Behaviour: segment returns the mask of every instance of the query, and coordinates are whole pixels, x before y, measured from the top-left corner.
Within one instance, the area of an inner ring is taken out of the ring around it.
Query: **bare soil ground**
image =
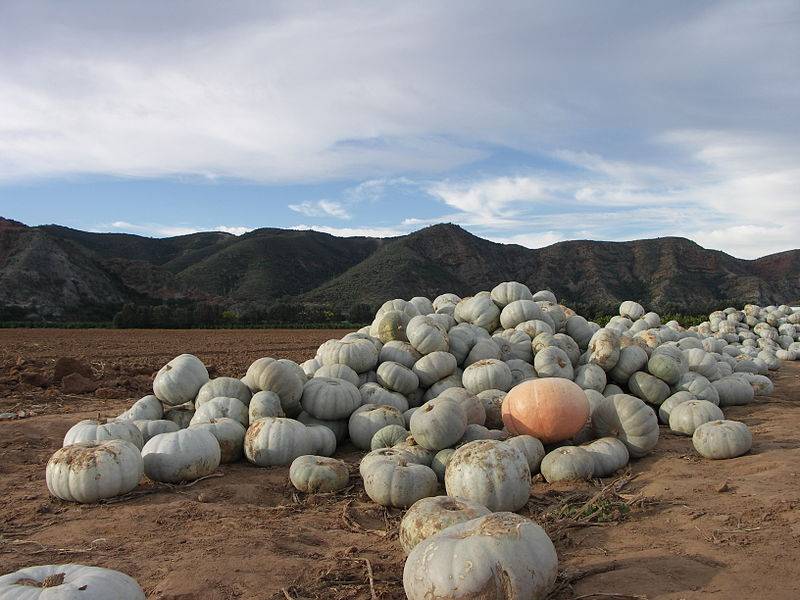
[[[285,468],[262,469],[244,463],[220,467],[219,475],[188,485],[143,484],[131,495],[96,505],[74,505],[49,497],[44,481],[45,464],[70,426],[83,417],[113,417],[148,390],[152,375],[165,361],[182,352],[194,353],[211,366],[214,375],[241,376],[252,359],[267,355],[302,360],[311,357],[319,344],[343,331],[200,331],[0,330],[0,412],[14,411],[23,417],[0,423],[0,574],[34,564],[76,562],[118,569],[134,576],[153,599],[404,599],[401,582],[404,557],[396,536],[401,511],[379,508],[365,496],[356,468],[360,454],[345,446],[338,455],[352,465],[352,486],[342,493],[307,496],[293,491]],[[697,598],[800,599],[800,364],[785,364],[775,378],[776,392],[748,406],[726,410],[728,417],[746,422],[755,436],[750,454],[730,461],[705,461],[693,451],[690,439],[663,430],[657,450],[611,480],[551,485],[536,479],[525,513],[548,529],[559,553],[561,576],[552,598],[682,599]],[[94,391],[68,395],[52,378],[54,361],[64,356],[82,359],[91,366]]]

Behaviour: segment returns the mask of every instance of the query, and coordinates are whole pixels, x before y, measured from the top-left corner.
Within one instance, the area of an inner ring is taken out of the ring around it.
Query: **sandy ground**
[[[370,570],[375,598],[404,599],[401,582],[404,557],[396,536],[401,511],[379,508],[365,496],[356,467],[360,454],[345,446],[337,455],[352,465],[351,487],[341,493],[309,496],[293,491],[286,468],[261,469],[245,463],[220,467],[218,476],[180,487],[146,483],[130,496],[97,505],[74,505],[49,497],[44,481],[44,466],[70,426],[81,418],[114,416],[148,390],[153,372],[172,356],[186,351],[200,356],[216,375],[241,376],[252,359],[267,355],[302,360],[311,357],[318,344],[342,331],[190,331],[0,330],[0,412],[13,411],[27,416],[0,424],[0,574],[34,564],[77,562],[119,569],[136,578],[152,599],[371,599]],[[745,422],[755,434],[752,453],[730,461],[705,461],[692,450],[690,439],[663,432],[656,451],[614,478],[598,482],[549,485],[536,478],[530,502],[521,512],[548,528],[559,554],[561,574],[552,598],[639,598],[656,599],[707,598],[800,599],[800,364],[785,364],[775,378],[776,392],[748,406],[728,409],[727,416]],[[65,355],[89,362],[98,391],[68,395],[51,382],[54,360]],[[592,510],[578,510],[588,499]]]

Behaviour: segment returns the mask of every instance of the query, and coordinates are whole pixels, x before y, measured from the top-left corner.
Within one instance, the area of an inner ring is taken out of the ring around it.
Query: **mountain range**
[[[263,228],[238,236],[220,232],[208,232],[165,238],[150,238],[131,234],[86,232],[56,225],[30,226],[0,217],[0,309],[27,319],[105,320],[124,304],[201,303],[219,306],[244,316],[283,303],[323,306],[344,311],[358,303],[375,308],[388,299],[452,292],[463,296],[492,287],[502,280],[524,281],[532,290],[551,288],[562,302],[590,314],[614,312],[621,301],[634,298],[649,309],[665,312],[697,313],[730,305],[784,303],[800,301],[800,249],[744,261],[717,250],[706,249],[685,238],[669,237],[620,242],[578,240],[561,242],[539,249],[490,242],[451,224],[438,224],[396,238],[338,237],[319,232]]]

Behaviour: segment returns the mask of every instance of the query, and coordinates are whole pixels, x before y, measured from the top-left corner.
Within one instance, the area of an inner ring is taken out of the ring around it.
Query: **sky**
[[[259,227],[313,229],[337,235],[397,236],[436,222],[453,222],[486,239],[536,248],[567,239],[624,240],[678,235],[745,259],[800,247],[800,1],[681,0],[472,2],[211,2],[55,2],[10,0],[0,3],[0,214],[32,225],[54,223],[87,230],[166,236],[217,229],[238,235]]]

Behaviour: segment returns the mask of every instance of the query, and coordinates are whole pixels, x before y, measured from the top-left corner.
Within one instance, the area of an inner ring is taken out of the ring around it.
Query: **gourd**
[[[326,420],[335,420],[348,419],[353,412],[362,404],[362,397],[357,387],[348,381],[341,379],[315,376],[304,385],[301,400],[301,405],[304,411],[316,418]]]
[[[550,482],[570,480],[588,480],[593,476],[594,468],[594,460],[591,454],[581,447],[573,446],[562,446],[545,455],[541,462],[540,469],[542,474],[546,481]]]
[[[615,437],[603,437],[581,447],[591,455],[594,465],[592,476],[594,478],[600,478],[607,477],[614,473],[628,464],[629,460],[629,453],[626,445],[621,441]]]
[[[447,334],[447,330],[439,324],[435,318],[427,315],[420,315],[412,318],[408,323],[406,330],[408,341],[420,354],[426,355],[436,351],[447,351],[449,347],[449,338]]]
[[[117,417],[117,420],[128,420],[132,421],[143,420],[160,420],[163,416],[163,406],[156,396],[152,395],[148,395],[136,401],[132,406]]]
[[[515,386],[524,381],[537,378],[536,371],[530,362],[516,359],[507,360],[506,362],[511,372],[512,378],[512,387]]]
[[[585,390],[589,389],[601,392],[605,387],[607,383],[606,373],[599,365],[591,363],[579,366],[575,371],[575,383],[581,388]]]
[[[248,413],[249,423],[258,419],[266,417],[286,417],[282,409],[279,396],[273,392],[267,391],[261,391],[254,394],[249,402]]]
[[[341,379],[348,382],[357,388],[360,384],[359,374],[357,373],[347,365],[339,364],[333,364],[331,365],[322,366],[314,372],[314,377],[331,378]]]
[[[63,447],[55,452],[49,460],[46,467],[46,484],[50,493],[63,500],[84,503],[93,503],[102,499],[122,495],[136,488],[143,474],[143,463],[139,449],[128,441],[116,439],[101,441],[81,442]]]
[[[473,501],[447,496],[433,496],[420,499],[411,506],[401,520],[399,528],[399,541],[407,555],[416,545],[453,525],[486,515],[492,514],[487,508]]]
[[[688,365],[681,350],[677,346],[662,345],[655,349],[651,355],[647,367],[649,372],[671,386],[678,382],[683,374],[688,371]]]
[[[557,304],[557,299],[554,293],[550,290],[539,290],[533,294],[533,300],[539,302],[548,302],[552,304]]]
[[[423,356],[413,365],[412,370],[414,374],[418,377],[419,385],[425,387],[429,387],[438,381],[450,375],[456,370],[457,366],[455,357],[451,353],[437,351]]]
[[[619,394],[610,397],[606,397],[604,401],[595,406],[592,413],[592,426],[599,437],[611,436],[616,437],[625,443],[631,457],[639,458],[647,454],[656,446],[659,436],[658,420],[653,409],[636,397],[625,394]]]
[[[476,362],[467,367],[462,375],[463,386],[469,393],[476,394],[489,389],[499,389],[507,392],[511,387],[513,379],[510,369],[507,364],[499,360],[493,359],[488,359]]]
[[[350,367],[357,373],[362,373],[374,369],[378,361],[379,351],[371,341],[364,339],[352,339],[348,340],[330,340],[322,344],[318,350],[318,356],[323,365],[336,364],[344,364]]]
[[[422,465],[415,458],[404,450],[397,448],[382,448],[369,452],[363,456],[359,463],[359,472],[363,480],[370,468],[375,464],[382,461],[399,462],[401,459],[410,462],[415,462]]]
[[[491,290],[490,295],[491,299],[498,307],[503,308],[516,301],[522,300],[533,301],[533,296],[529,288],[524,284],[514,281],[500,283]]]
[[[436,474],[439,481],[443,483],[447,465],[456,449],[450,448],[446,448],[436,453],[433,458],[430,466]]]
[[[698,399],[694,395],[686,391],[678,391],[666,399],[658,408],[658,417],[660,422],[666,425],[669,425],[670,414],[675,407],[684,402]]]
[[[487,390],[476,395],[484,407],[486,417],[484,425],[491,430],[496,429],[502,429],[504,426],[502,415],[502,406],[507,393],[500,390]]]
[[[159,434],[150,439],[141,450],[145,474],[154,481],[173,483],[194,480],[214,472],[220,463],[221,453],[219,444],[213,434],[206,430],[189,428],[170,433]]]
[[[322,456],[304,455],[296,458],[291,464],[289,471],[289,477],[292,484],[297,490],[307,493],[323,493],[337,491],[346,488],[349,481],[349,469],[343,461]]]
[[[248,409],[242,402],[235,398],[230,398],[218,397],[208,401],[198,408],[196,410],[190,422],[191,425],[204,422],[208,422],[213,419],[226,418],[231,418],[241,423],[244,428],[249,424],[249,418]]]
[[[379,406],[372,404],[365,404],[355,410],[349,418],[348,427],[350,439],[356,447],[362,450],[370,449],[372,439],[376,432],[388,425],[404,426],[405,422],[401,412],[390,406]]]
[[[502,356],[502,352],[498,344],[491,338],[477,340],[470,350],[463,362],[464,368],[482,360],[493,359],[501,360]]]
[[[104,568],[74,564],[46,565],[28,567],[0,576],[0,597],[4,600],[70,600],[74,599],[89,600],[145,600],[145,593],[134,579],[121,572]]]
[[[327,420],[317,419],[305,412],[302,412],[298,415],[297,420],[308,427],[315,426],[322,426],[328,428],[334,435],[337,441],[337,443],[342,441],[348,436],[348,420],[337,420],[331,421]]]
[[[533,320],[541,320],[543,316],[543,312],[538,304],[532,300],[520,299],[510,303],[503,308],[500,314],[500,324],[505,329],[512,329],[521,323]]]
[[[336,436],[331,429],[323,425],[312,425],[307,427],[307,432],[311,439],[312,451],[314,455],[328,456],[332,456],[336,450],[337,446],[337,440]]]
[[[390,310],[376,317],[375,322],[375,335],[381,342],[386,343],[390,341],[408,341],[406,330],[410,320],[409,315],[402,311],[398,310]]]
[[[428,388],[422,396],[423,403],[437,397],[446,390],[455,387],[462,387],[462,371],[458,367],[452,374],[436,382]]]
[[[427,466],[431,466],[435,453],[421,446],[414,440],[413,436],[409,436],[403,441],[392,447],[395,449],[401,450],[409,456],[408,460]]]
[[[242,424],[234,419],[222,417],[223,418],[214,418],[205,422],[201,422],[190,425],[190,429],[198,429],[205,430],[212,434],[216,439],[219,445],[220,451],[220,464],[225,464],[238,461],[242,458],[245,432],[246,430]]]
[[[555,333],[551,325],[543,320],[533,320],[521,323],[516,326],[515,329],[528,335],[532,340],[541,333],[545,333],[552,335]],[[588,337],[587,342],[588,344]]]
[[[175,422],[181,429],[187,428],[188,427],[195,412],[192,402],[188,404],[182,405],[165,409],[164,414],[164,419]]]
[[[257,383],[264,368],[275,361],[275,359],[270,357],[262,357],[254,361],[249,365],[245,375],[241,380],[252,392],[261,391],[261,389]]]
[[[541,441],[534,437],[529,435],[518,435],[507,439],[506,443],[520,451],[526,458],[531,474],[539,472],[541,462],[546,453],[543,445]]]
[[[566,353],[561,349],[555,346],[549,346],[536,353],[534,360],[534,366],[538,377],[543,378],[551,377],[572,380],[574,375],[572,362]]]
[[[271,391],[279,397],[282,409],[287,416],[296,417],[301,411],[300,401],[306,381],[305,375],[301,376],[295,368],[287,361],[275,360],[266,364],[259,370],[256,382],[257,389],[264,391]],[[359,340],[364,342],[374,349],[371,343],[365,340]]]
[[[730,420],[718,420],[702,424],[695,431],[692,438],[694,447],[703,457],[711,459],[726,459],[738,457],[748,452],[752,445],[752,434],[744,423]]]
[[[574,315],[567,318],[565,325],[566,333],[573,338],[581,349],[587,348],[595,332],[590,326],[587,320],[583,317],[579,315]],[[551,329],[550,333],[553,333]]]
[[[529,497],[531,476],[526,457],[517,449],[503,442],[495,440],[478,440],[466,444],[456,449],[447,466],[445,477],[445,484],[448,495],[473,500],[493,511],[518,510],[527,503]]]
[[[373,436],[370,445],[371,450],[391,447],[404,441],[411,434],[401,425],[392,424],[381,428]]]
[[[713,403],[703,400],[690,400],[679,404],[672,409],[669,416],[669,426],[672,431],[687,435],[692,435],[699,425],[711,421],[724,419],[724,415],[721,409]]]
[[[417,296],[409,300],[409,304],[413,305],[418,311],[420,315],[425,315],[430,314],[435,312],[432,302],[427,297]]]
[[[438,481],[436,475],[429,467],[409,461],[405,458],[400,458],[395,461],[382,460],[371,463],[363,472],[363,479],[365,492],[373,501],[382,506],[401,508],[407,507],[424,497],[433,496],[438,488]]]
[[[669,386],[661,379],[644,371],[638,371],[632,375],[628,383],[628,386],[632,394],[650,404],[658,406],[670,396],[671,391]]]
[[[580,387],[572,381],[557,378],[534,379],[521,383],[509,392],[502,404],[502,420],[508,430],[513,434],[525,434],[533,436],[545,443],[559,442],[571,438],[583,428],[589,418],[589,405],[586,395]]]
[[[292,419],[273,417],[267,417],[258,420],[251,424],[245,435],[244,450],[247,460],[259,466],[289,465],[296,457],[312,453],[314,442],[305,425]]]
[[[142,435],[143,444],[156,435],[163,433],[178,431],[180,428],[176,422],[164,419],[157,420],[137,420],[132,422],[140,431]]]
[[[637,345],[621,346],[619,357],[615,366],[607,373],[611,380],[619,384],[626,384],[634,373],[644,368],[648,361],[648,354],[644,349]]]
[[[588,348],[589,354],[588,362],[599,365],[604,371],[609,371],[614,368],[619,359],[620,351],[620,340],[616,333],[609,329],[601,329],[592,335]]]
[[[423,447],[433,451],[437,451],[451,446],[460,440],[467,428],[467,416],[465,411],[459,403],[446,398],[435,398],[422,405],[412,416],[410,422],[410,430],[417,443]]]
[[[467,424],[473,424],[484,425],[486,420],[486,413],[484,405],[477,396],[472,394],[463,387],[453,387],[445,390],[438,397],[452,400],[458,403],[465,411],[467,418]]]
[[[316,372],[322,367],[321,363],[315,359],[310,359],[300,364],[300,366],[306,376],[307,379],[313,377]]]
[[[491,336],[497,346],[500,352],[500,360],[507,362],[514,359],[522,360],[528,363],[532,363],[533,357],[531,338],[527,333],[514,329],[509,329]]]
[[[454,316],[457,322],[467,322],[482,328],[488,332],[492,332],[498,328],[500,320],[500,310],[487,292],[481,292],[474,296],[462,299],[457,305],[455,311]]]
[[[376,383],[369,382],[362,385],[359,390],[362,405],[367,404],[372,404],[380,406],[390,406],[397,409],[401,412],[405,412],[409,407],[408,399],[401,394],[387,389]]]
[[[390,361],[399,363],[408,368],[413,368],[413,364],[423,356],[408,342],[396,341],[390,341],[383,345],[379,355],[379,362],[381,363]]]
[[[450,293],[446,293],[438,296],[433,300],[432,304],[435,311],[438,312],[443,306],[450,305],[455,306],[460,302],[461,298],[455,294]]]
[[[457,447],[476,440],[490,439],[494,439],[489,429],[481,425],[475,424],[468,424],[462,437],[455,445]]]
[[[211,399],[218,397],[229,397],[236,398],[242,402],[245,406],[249,405],[252,395],[249,387],[239,379],[231,377],[220,377],[210,380],[200,388],[194,401],[196,409]]]
[[[155,395],[162,403],[172,406],[176,406],[194,400],[202,386],[209,381],[208,371],[200,359],[190,354],[182,354],[170,361],[159,370],[153,382],[153,390]]]
[[[720,374],[717,362],[714,357],[701,348],[692,348],[683,352],[689,370],[700,374],[712,381],[720,378]]]
[[[723,407],[750,404],[754,397],[754,392],[752,387],[748,382],[737,376],[729,376],[710,383],[716,389],[719,396],[719,406]]]
[[[621,303],[619,310],[620,316],[630,318],[633,322],[645,315],[644,308],[637,302],[628,300]]]
[[[703,376],[693,372],[688,372],[682,376],[678,383],[672,388],[672,392],[685,391],[693,395],[698,399],[707,400],[719,406],[720,400],[719,394],[716,387]]]
[[[500,512],[473,519],[450,527],[416,545],[406,559],[403,574],[403,587],[408,600],[469,600],[481,598],[489,600],[516,599],[535,600],[545,598],[554,585],[558,569],[558,561],[555,549],[550,539],[541,527],[526,517],[507,512]]]
[[[395,362],[387,361],[379,365],[377,371],[377,383],[387,389],[405,395],[414,392],[419,386],[419,378],[411,369]]]
[[[79,422],[71,427],[65,435],[62,446],[67,446],[82,442],[98,442],[112,440],[123,440],[131,443],[140,450],[144,443],[140,430],[131,422],[126,420],[118,421],[110,421],[104,424],[96,420],[86,419]]]

